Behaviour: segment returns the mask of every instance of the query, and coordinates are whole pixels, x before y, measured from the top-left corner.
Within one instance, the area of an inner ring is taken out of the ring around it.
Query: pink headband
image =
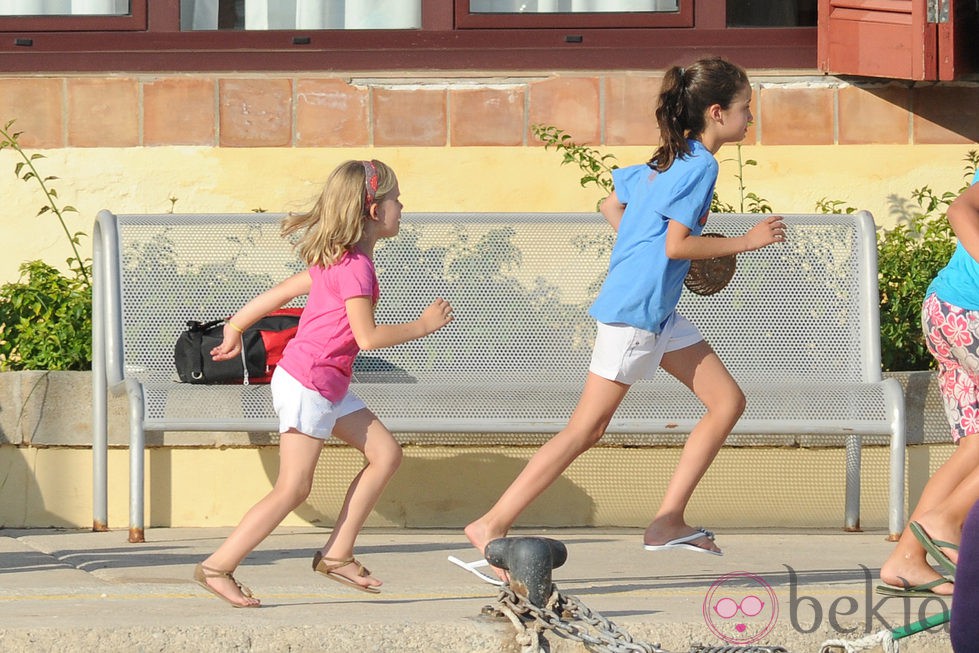
[[[378,187],[378,176],[376,167],[372,161],[362,161],[365,174],[365,203],[364,207],[366,212],[370,210],[370,206],[375,203],[376,195]]]

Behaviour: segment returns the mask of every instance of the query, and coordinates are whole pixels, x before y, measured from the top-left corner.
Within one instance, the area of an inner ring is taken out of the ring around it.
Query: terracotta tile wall
[[[0,77],[0,121],[15,120],[25,146],[35,148],[191,145],[229,147],[516,146],[537,144],[530,127],[538,122],[558,126],[580,143],[614,145],[652,145],[658,140],[652,115],[661,79],[656,73],[615,73],[589,75],[548,73],[478,78],[463,75],[434,78],[260,75],[209,75],[20,76]],[[764,145],[897,144],[955,144],[979,142],[979,84],[856,83],[820,76],[753,77],[753,112],[756,119],[746,142]]]

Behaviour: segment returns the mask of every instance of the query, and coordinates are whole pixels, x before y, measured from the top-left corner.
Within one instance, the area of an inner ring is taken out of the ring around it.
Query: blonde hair
[[[303,262],[308,266],[319,265],[326,267],[335,263],[362,238],[365,222],[372,204],[378,204],[397,186],[397,179],[391,167],[377,160],[364,161],[350,160],[338,165],[329,176],[319,197],[310,211],[303,213],[291,213],[282,221],[281,234],[285,236],[302,232],[294,246]],[[367,187],[371,173],[376,171],[377,180],[376,192]]]

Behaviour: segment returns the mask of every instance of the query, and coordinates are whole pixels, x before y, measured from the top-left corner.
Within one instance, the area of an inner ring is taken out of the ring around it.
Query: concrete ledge
[[[845,449],[838,447],[724,447],[693,495],[687,514],[691,522],[713,528],[748,526],[841,529],[843,521]],[[524,466],[537,447],[457,447],[408,445],[403,464],[370,516],[367,526],[405,528],[460,528],[487,509]],[[146,527],[233,526],[248,508],[269,492],[278,473],[278,447],[197,448],[156,447],[145,454]],[[645,527],[658,506],[681,451],[678,447],[606,447],[586,451],[522,516],[521,526]],[[0,447],[0,482],[4,489],[0,507],[0,528],[92,527],[92,454],[89,448]],[[348,484],[363,466],[362,454],[349,446],[326,448],[315,470],[311,495],[284,523],[299,526],[334,524]],[[863,448],[861,483],[861,523],[864,528],[886,528],[888,511],[889,447],[873,446]],[[108,456],[108,519],[114,529],[129,523],[129,450],[113,447]],[[950,455],[954,445],[915,445],[907,450],[907,505],[913,506],[930,476]]]

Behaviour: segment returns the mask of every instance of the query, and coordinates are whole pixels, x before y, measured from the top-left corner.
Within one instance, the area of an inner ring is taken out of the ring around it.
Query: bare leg
[[[333,435],[365,454],[367,464],[354,478],[349,487],[332,533],[321,552],[324,557],[340,560],[353,556],[355,540],[386,486],[400,465],[403,454],[401,446],[373,413],[365,409],[340,418],[334,429]],[[358,567],[352,563],[333,571],[363,586],[380,586],[382,582],[371,576],[357,576]]]
[[[684,512],[696,487],[744,410],[745,402],[744,395],[719,358],[705,341],[665,354],[661,363],[662,368],[689,387],[705,405],[706,413],[689,435],[658,512],[644,533],[644,543],[649,544],[662,544],[670,540],[693,533],[694,529],[684,521]],[[689,542],[696,546],[715,551],[720,551],[710,539],[704,537]]]
[[[518,476],[489,511],[466,527],[465,532],[471,543],[483,555],[486,544],[494,539],[505,536],[519,515],[545,490],[553,483],[578,456],[596,443],[603,435],[615,411],[628,391],[629,385],[608,380],[589,372],[580,398],[567,426],[539,449]],[[505,574],[500,570],[496,571],[506,581]]]
[[[908,520],[920,522],[932,538],[956,543],[960,542],[962,524],[971,505],[979,498],[979,437],[972,435],[961,439],[951,457],[935,473],[928,481],[916,506]],[[880,576],[884,583],[899,587],[903,585],[902,579],[915,586],[941,577],[928,563],[925,551],[909,529],[905,528],[895,548],[882,566]],[[952,584],[937,586],[933,591],[938,594],[952,594]],[[946,551],[950,558],[956,561],[954,551]]]
[[[274,530],[286,516],[302,503],[309,496],[313,474],[323,444],[322,440],[294,431],[281,434],[279,449],[280,469],[273,489],[247,512],[239,524],[213,554],[203,562],[207,568],[224,571],[234,571],[244,558]],[[258,604],[258,600],[244,596],[230,579],[223,577],[207,577],[208,585],[233,602],[242,605]]]

